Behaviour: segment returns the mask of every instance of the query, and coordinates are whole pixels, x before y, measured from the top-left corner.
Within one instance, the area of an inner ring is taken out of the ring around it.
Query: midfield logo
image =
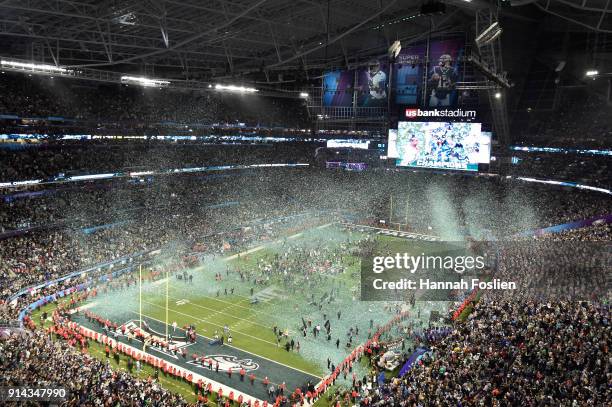
[[[203,357],[207,360],[212,358],[213,362],[213,370],[215,367],[215,362],[219,362],[219,370],[227,371],[231,368],[233,372],[237,373],[242,367],[246,372],[258,370],[259,365],[250,359],[245,359],[239,360],[238,357],[229,355],[208,355]],[[208,368],[208,364],[206,361],[203,366],[200,361],[192,361],[186,363],[202,368]]]
[[[174,348],[176,352],[171,352],[164,348],[159,348],[155,346],[151,345],[152,341],[165,341],[165,335],[154,331],[149,328],[148,331],[145,324],[143,331],[143,335],[147,344],[147,350],[152,349],[174,359],[179,359],[178,353],[183,349],[193,345],[193,343],[187,341],[183,338],[174,338],[171,344]],[[139,325],[138,321],[132,320],[125,323],[127,331],[139,329]],[[119,327],[116,332],[117,336],[124,336]]]

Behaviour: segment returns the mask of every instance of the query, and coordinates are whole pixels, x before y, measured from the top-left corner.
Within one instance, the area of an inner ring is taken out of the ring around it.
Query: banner
[[[352,106],[353,100],[354,82],[355,70],[349,70],[347,71],[336,71],[326,72],[323,77],[323,106],[328,106],[348,107]]]
[[[432,40],[429,44],[423,42],[412,45],[403,46],[395,61],[393,68],[393,87],[395,94],[395,104],[400,105],[442,107],[455,106],[458,102],[458,93],[456,89],[456,83],[461,80],[462,74],[460,61],[464,55],[465,41],[463,35],[456,37]],[[425,103],[423,104],[423,92],[425,92]]]
[[[419,44],[407,47],[403,47],[394,64],[393,76],[395,84],[395,103],[399,105],[416,105],[419,99],[420,89],[422,81],[423,71],[423,64],[426,52],[426,44]]]
[[[427,102],[430,107],[442,107],[455,106],[458,102],[458,93],[456,89],[456,84],[460,79],[460,60],[462,59],[464,51],[464,37],[459,38],[439,40],[440,41],[432,41],[430,45],[429,56],[430,65],[427,74]]]
[[[388,74],[389,68],[387,62],[380,60],[372,60],[367,67],[358,70],[356,91],[357,89],[357,106],[362,107],[386,107],[388,100]]]

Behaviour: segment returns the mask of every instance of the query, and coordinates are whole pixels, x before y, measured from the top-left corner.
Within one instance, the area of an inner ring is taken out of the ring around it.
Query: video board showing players
[[[478,164],[488,164],[490,160],[490,154],[491,136],[481,132],[481,123],[453,122],[399,122],[397,132],[389,132],[388,156],[396,159],[396,165],[403,167],[415,167],[474,171],[478,171]]]

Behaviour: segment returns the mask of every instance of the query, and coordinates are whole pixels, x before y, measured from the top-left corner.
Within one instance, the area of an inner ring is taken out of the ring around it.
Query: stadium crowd
[[[15,334],[0,340],[0,369],[3,373],[0,377],[0,386],[14,386],[27,385],[32,387],[61,386],[67,390],[68,398],[61,404],[68,406],[90,406],[143,405],[160,407],[171,406],[185,406],[189,405],[182,397],[161,387],[159,383],[151,378],[147,379],[137,379],[128,372],[115,369],[107,362],[103,362],[88,354],[77,351],[65,341],[52,340],[52,335],[41,330],[30,330]],[[206,405],[198,403],[193,405]]]
[[[466,320],[454,324],[453,329],[441,336],[429,336],[421,338],[420,346],[426,346],[429,350],[405,375],[381,383],[375,361],[385,353],[385,347],[374,358],[374,369],[369,376],[353,383],[352,387],[329,396],[337,405],[386,406],[459,406],[476,405],[499,406],[592,406],[609,405],[612,400],[609,390],[612,373],[609,347],[612,337],[609,305],[606,300],[609,290],[605,278],[606,270],[602,270],[604,288],[593,295],[596,285],[581,286],[580,297],[568,297],[564,292],[542,285],[518,294],[506,291],[484,294],[470,305],[472,310]],[[561,241],[574,244],[578,241],[600,240],[609,242],[612,237],[610,225],[602,225],[536,238],[545,247],[553,247]],[[512,269],[499,268],[494,276],[508,278],[522,272],[524,278],[534,279],[533,256],[515,252]],[[555,264],[557,278],[575,278],[575,263],[560,261]],[[558,276],[564,267],[567,273],[562,277]],[[559,287],[572,284],[569,280]],[[411,354],[405,354],[405,362]]]
[[[25,118],[48,117],[60,117],[88,121],[103,126],[109,124],[113,127],[120,123],[123,128],[148,128],[155,124],[170,122],[186,124],[241,123],[274,127],[298,127],[306,122],[307,116],[302,100],[262,98],[255,95],[251,97],[208,91],[204,92],[190,91],[179,92],[172,90],[113,84],[94,84],[90,82],[59,78],[39,77],[29,77],[4,71],[0,76],[0,115],[13,115]]]
[[[39,144],[25,145],[15,149],[0,149],[0,182],[10,182],[37,179],[47,179],[55,177],[89,174],[150,171],[226,165],[247,165],[252,164],[310,162],[315,148],[312,143],[278,143],[255,145],[211,145],[200,142],[187,142],[175,143],[163,141],[121,141],[117,142],[107,141],[102,142],[58,141]]]
[[[606,347],[610,339],[608,310],[591,303],[557,302],[552,305],[533,299],[517,302],[515,298],[483,299],[474,305],[474,311],[465,325],[459,325],[444,339],[436,338],[430,359],[426,358],[406,376],[370,390],[362,386],[355,387],[361,395],[354,398],[364,405],[436,405],[459,401],[464,404],[507,405],[573,405],[566,400],[576,400],[574,405],[597,405],[605,400],[609,368]],[[274,232],[255,228],[248,231],[240,229],[229,238],[200,238],[225,226],[229,218],[237,225],[242,221],[263,217],[267,214],[282,215],[277,209],[279,202],[287,202],[285,215],[304,209],[303,202],[317,205],[327,201],[328,206],[340,209],[347,196],[354,198],[354,207],[371,207],[363,214],[372,216],[376,211],[376,199],[363,200],[366,182],[370,183],[370,177],[354,182],[344,173],[330,174],[327,183],[313,175],[310,184],[301,169],[281,175],[266,172],[236,177],[231,188],[242,188],[241,201],[249,198],[258,204],[215,209],[214,215],[185,217],[196,208],[196,201],[211,189],[217,188],[217,182],[198,188],[193,179],[164,183],[160,186],[143,188],[129,184],[86,193],[102,195],[91,200],[84,211],[55,210],[74,222],[73,215],[80,214],[85,224],[95,217],[98,208],[108,206],[113,199],[127,202],[163,201],[174,194],[178,196],[177,204],[166,206],[158,214],[151,208],[141,212],[149,215],[136,218],[135,222],[86,234],[74,230],[69,233],[62,229],[42,230],[3,240],[2,248],[2,289],[3,298],[23,287],[59,276],[86,266],[179,240],[187,252],[198,244],[213,252],[222,250],[226,242],[246,246],[254,239]],[[566,199],[559,200],[560,191],[548,193],[533,189],[530,193],[536,203],[547,202],[537,220],[550,216],[556,221],[601,213],[608,201],[582,194],[578,202],[573,192],[564,192]],[[605,225],[549,236],[549,240],[610,240],[610,227]],[[465,210],[471,202],[454,187],[449,195],[456,206],[452,210],[462,214],[467,227],[471,216],[484,215],[484,209],[471,207],[473,214]],[[2,345],[11,350],[2,362],[18,365],[27,352],[37,352],[34,348],[14,349],[14,338]],[[320,197],[321,192],[337,184],[337,178],[344,180],[344,195]],[[4,304],[5,317],[15,318],[16,313],[31,297],[26,297],[12,305]],[[497,220],[498,227],[508,233],[518,230],[516,219]],[[55,345],[51,342],[41,345],[45,335],[35,332],[29,334],[33,344],[42,350]],[[430,191],[422,184],[410,184],[411,190],[423,192],[421,197],[440,195],[440,191]],[[79,195],[86,192],[68,190],[57,193],[66,195],[63,200],[87,201]],[[63,363],[83,364],[85,356],[75,353]],[[279,188],[284,177],[305,182],[294,183],[294,188]],[[152,399],[172,397],[161,391],[148,390]],[[223,201],[230,198],[231,190],[225,190],[216,195]],[[436,214],[411,213],[430,222]],[[63,287],[61,285],[37,293],[37,298]],[[477,191],[475,183],[484,180],[466,179],[465,183]],[[489,187],[502,193],[505,187],[493,185]],[[399,183],[398,178],[390,176],[390,185]],[[110,390],[108,397],[120,397]],[[556,338],[575,338],[571,342]],[[65,283],[66,288],[79,281]],[[520,192],[529,188],[516,186]],[[53,199],[43,204],[53,206]],[[195,191],[189,199],[188,191]],[[28,219],[27,210],[22,216]],[[489,199],[500,202],[505,199]]]
[[[438,235],[449,241],[468,235],[478,239],[502,239],[544,243],[548,251],[580,242],[611,242],[612,226],[600,225],[538,237],[516,237],[519,233],[609,213],[610,197],[593,192],[568,190],[505,179],[398,172],[379,169],[363,173],[333,172],[313,167],[306,169],[259,169],[217,173],[128,177],[117,180],[4,189],[0,209],[0,322],[8,326],[29,303],[79,284],[91,284],[109,271],[104,268],[29,292],[9,302],[10,297],[21,290],[101,263],[155,249],[170,250],[183,262],[197,261],[199,255],[218,255],[230,249],[238,250],[281,235],[301,222],[287,216],[327,211],[336,216],[348,213],[377,226],[402,224],[403,230]],[[346,390],[329,396],[340,404],[370,406],[595,406],[612,404],[609,387],[612,378],[609,349],[611,341],[609,305],[600,299],[608,293],[606,275],[595,282],[578,279],[575,288],[592,288],[585,301],[565,298],[566,292],[529,292],[523,296],[485,295],[469,304],[470,315],[443,331],[420,333],[398,329],[393,335],[412,338],[430,350],[405,376],[380,383],[378,369]],[[258,106],[216,94],[169,93],[164,90],[111,86],[107,88],[47,79],[22,81],[0,80],[0,114],[71,117],[95,127],[144,132],[163,121],[189,124],[245,121],[249,124],[303,124],[304,108],[298,104],[289,109],[274,100]],[[211,165],[313,162],[315,143],[228,146],[152,141],[78,142],[52,141],[0,149],[0,182],[102,172],[167,170]],[[34,328],[28,321],[26,327],[0,339],[0,385],[66,383],[72,395],[67,405],[186,405],[185,401],[161,388],[157,382],[136,379]],[[347,246],[333,252],[320,247],[307,251],[287,243],[291,255],[262,261],[248,278],[263,279],[273,274],[282,276],[288,290],[316,283],[318,274],[342,273],[328,263],[342,257]],[[572,166],[564,156],[548,156],[541,160],[526,159],[516,166],[516,175],[545,176],[556,173],[563,179],[609,183],[606,164],[594,159]],[[503,277],[513,273],[525,278],[534,273],[556,272],[565,278],[575,276],[578,269],[553,268],[518,250],[510,268],[500,268]],[[304,338],[317,330],[304,321]],[[596,121],[597,133],[606,132],[605,123]],[[352,347],[352,328],[343,347]],[[11,127],[22,125],[21,119],[9,119]],[[566,132],[570,123],[558,123]]]

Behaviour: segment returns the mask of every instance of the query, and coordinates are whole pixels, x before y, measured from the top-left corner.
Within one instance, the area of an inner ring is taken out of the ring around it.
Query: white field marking
[[[268,361],[305,374],[322,380],[323,378],[317,375],[310,372],[305,371],[295,367],[287,365],[281,362],[276,361],[268,358],[246,350],[237,347],[226,343],[223,345],[240,351],[257,357]],[[145,314],[143,316],[150,319],[161,323],[165,325],[165,322],[152,317]],[[213,339],[208,337],[207,337],[198,333],[196,335],[205,339],[209,341]],[[132,311],[130,311],[137,314],[139,313]]]
[[[198,304],[198,303],[187,300],[180,300],[175,303],[178,305],[184,305],[178,303],[181,301],[185,301],[196,307],[204,309],[208,311],[212,311],[215,314],[221,314],[226,315],[230,317],[246,321],[250,320],[247,318],[241,318],[228,313],[224,312],[231,308],[232,303],[228,301],[221,301],[224,303],[229,305],[225,308],[220,309],[210,308],[203,305]],[[271,327],[264,325],[253,322],[255,324],[267,328]],[[170,295],[167,297],[176,300],[177,298]],[[240,305],[236,305],[242,308],[248,309],[250,308]]]
[[[240,321],[230,325],[230,327],[235,327],[240,325],[244,322],[248,322],[252,324],[257,325],[263,328],[270,329],[274,325],[266,325],[255,322],[248,318],[241,318],[226,312],[233,306],[237,307],[260,314],[263,314],[269,318],[269,313],[264,311],[259,311],[252,308],[254,307],[246,307],[243,305],[239,305],[241,302],[250,301],[253,297],[248,297],[244,300],[234,303],[217,299],[213,297],[203,296],[226,304],[228,304],[228,306],[219,310],[218,309],[210,308],[192,301],[183,300],[188,302],[192,305],[209,311],[213,311],[213,314],[209,314],[208,318],[214,315],[222,314]],[[296,332],[292,330],[288,330],[289,334],[293,336]],[[177,300],[179,299],[170,295],[167,297],[173,300]],[[270,288],[269,287],[259,292],[263,292]],[[252,296],[256,297],[258,293],[256,293]],[[270,299],[265,300],[270,302]],[[177,302],[177,305],[182,305]],[[277,298],[276,296],[271,298]]]
[[[273,299],[282,298],[282,296],[278,294],[275,286],[271,286],[262,290],[255,294],[254,295],[253,297],[259,298],[263,298],[263,300],[267,302],[273,300]]]
[[[256,313],[259,313],[268,314],[264,311],[255,310],[249,307],[243,305],[239,305],[239,304],[248,300],[250,301],[253,297],[249,296],[246,296],[238,294],[233,294],[233,296],[243,298],[245,299],[243,300],[238,303],[232,303],[213,296],[200,294],[200,296],[216,301],[220,302],[237,307],[243,308],[249,310],[250,310]],[[170,296],[168,297],[170,298],[177,299],[177,298]],[[254,297],[256,294],[258,293],[254,293]],[[174,288],[176,287],[171,287]]]
[[[231,308],[232,304],[230,303],[230,305],[220,309],[214,309],[210,308],[194,303],[191,304],[195,306],[212,312],[206,316],[206,320],[210,322],[210,319],[216,316],[221,314],[240,321],[246,321],[255,325],[257,325],[266,329],[270,328],[269,326],[260,324],[252,321],[250,319],[242,318],[232,315],[226,312]],[[231,327],[235,324],[229,324],[229,327]],[[239,301],[244,302],[245,300]]]
[[[155,281],[151,283],[152,285],[157,286],[162,284],[166,282],[166,280],[168,280],[167,276],[166,278],[165,278],[158,280]]]
[[[212,313],[208,314],[206,318],[201,319],[201,321],[210,323],[211,324],[220,327],[220,325],[214,324],[210,320],[216,316],[221,314],[226,315],[239,320],[239,322],[233,324],[229,324],[228,327],[230,327],[232,331],[248,336],[248,334],[244,334],[234,328],[243,322],[248,322],[252,324],[257,325],[265,329],[270,329],[270,326],[260,324],[249,319],[242,318],[233,316],[224,312],[228,310],[231,307],[228,307],[218,310],[207,308],[203,306],[199,306],[210,311],[214,311]],[[294,332],[289,332],[290,334],[294,334]],[[199,305],[192,303],[192,305]],[[264,341],[270,343],[272,342],[266,341]],[[179,313],[181,312],[175,311]]]
[[[84,305],[77,308],[76,309],[80,311],[81,310],[85,310],[93,307],[98,304],[96,303],[98,302],[93,301],[95,302],[88,303]]]
[[[246,251],[229,256],[222,259],[223,261],[227,261],[252,253],[263,249],[264,247],[265,249],[265,245],[261,245],[254,248],[246,250]]]
[[[176,305],[178,306],[183,305],[187,305],[185,304],[190,303],[190,301],[186,299],[180,299],[176,301]],[[171,297],[170,297],[168,298],[173,298]],[[175,299],[174,297],[173,299]]]
[[[288,239],[294,239],[299,237],[303,235],[303,233],[299,233],[292,235],[287,238]]]
[[[334,224],[334,222],[330,223],[329,223],[316,227],[316,229],[323,229],[328,227]]]
[[[210,321],[209,319],[212,315],[205,319],[196,317],[192,315],[188,314],[175,310],[170,309],[169,311],[178,314],[191,318],[198,321],[208,323],[211,325],[221,328],[223,328],[223,326]],[[254,336],[249,334],[248,334],[235,330],[233,332],[249,337],[262,342],[277,346],[277,344]],[[165,309],[165,307],[146,301],[142,301],[159,308]]]

